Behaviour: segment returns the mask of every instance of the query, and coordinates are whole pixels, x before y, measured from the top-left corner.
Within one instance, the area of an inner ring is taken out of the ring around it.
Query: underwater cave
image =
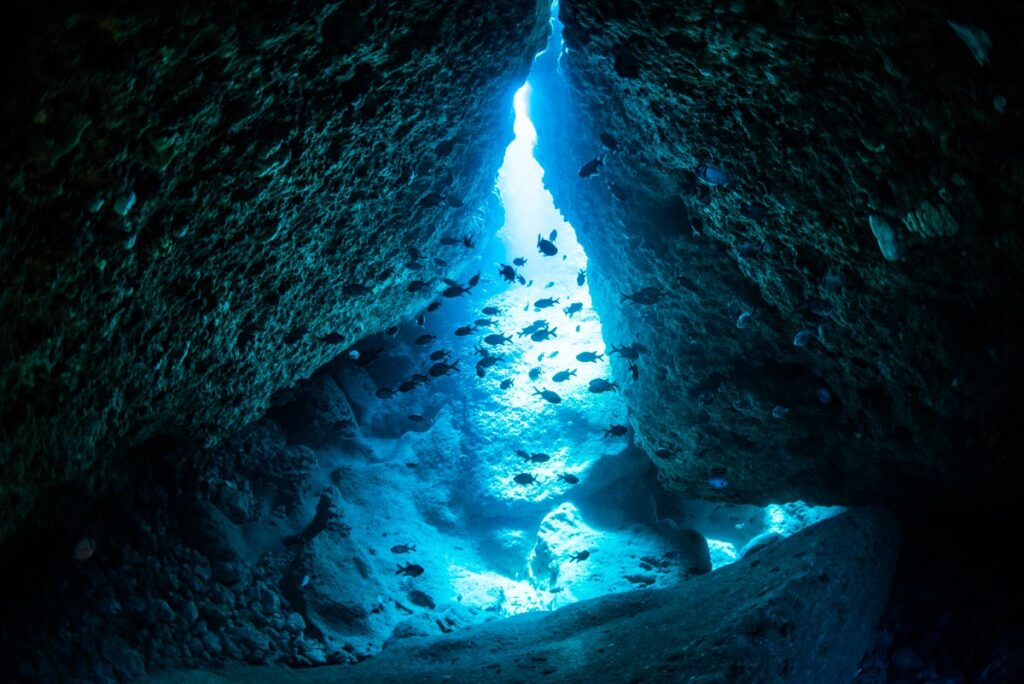
[[[899,3],[663,0],[295,0],[128,3],[117,0],[13,1],[0,10],[2,212],[0,217],[0,680],[5,683],[597,682],[995,683],[1024,681],[1024,607],[1012,540],[1017,536],[1022,367],[1024,115],[1024,11],[1008,0]]]

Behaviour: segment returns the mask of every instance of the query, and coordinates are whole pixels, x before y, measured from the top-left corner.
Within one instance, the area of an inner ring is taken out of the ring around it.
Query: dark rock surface
[[[511,99],[546,31],[547,5],[531,0],[432,2],[187,1],[179,3],[17,2],[0,9],[4,96],[0,111],[0,281],[0,424],[0,539],[7,535],[47,491],[72,481],[83,498],[110,478],[116,456],[158,434],[211,441],[261,415],[274,391],[306,376],[360,337],[411,315],[434,291],[407,292],[409,282],[447,275],[429,259],[442,251],[453,273],[475,251],[467,246],[441,247],[439,237],[450,235],[480,240],[486,233],[495,175],[511,132]],[[427,258],[410,260],[410,246],[417,246]]]
[[[880,615],[896,560],[900,536],[890,515],[871,509],[854,511],[813,526],[734,565],[664,590],[638,591],[586,601],[551,613],[532,613],[430,639],[411,639],[360,665],[342,668],[323,668],[301,673],[267,669],[230,669],[222,672],[168,673],[152,678],[153,682],[219,683],[253,681],[288,683],[386,681],[420,682],[437,681],[533,681],[545,676],[561,682],[614,681],[674,682],[683,677],[692,682],[843,682],[853,676],[871,637],[871,626]]]
[[[589,281],[609,344],[643,343],[634,381],[625,360],[616,361],[616,377],[629,404],[638,439],[659,466],[665,486],[692,495],[753,503],[801,499],[817,503],[884,501],[908,508],[921,496],[976,486],[989,493],[1005,482],[1020,435],[1020,319],[1024,309],[1020,220],[1024,206],[1023,122],[1021,81],[1020,3],[918,2],[890,4],[749,1],[563,0],[566,49],[556,75],[552,50],[536,72],[534,111],[545,181],[590,256]],[[981,28],[993,44],[981,65],[947,20]],[[622,299],[646,287],[663,288],[650,304]],[[605,154],[596,175],[579,176],[581,166]]]

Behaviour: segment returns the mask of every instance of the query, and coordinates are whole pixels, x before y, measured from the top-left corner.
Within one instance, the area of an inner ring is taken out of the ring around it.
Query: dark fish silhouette
[[[610,356],[617,353],[623,358],[630,360],[638,360],[640,351],[634,347],[628,346],[618,347],[613,345],[611,350],[606,353]]]
[[[423,281],[418,280],[414,280],[408,284],[406,288],[408,292],[413,293],[420,291],[428,286],[428,283]]]
[[[484,339],[484,342],[492,346],[501,345],[512,341],[512,337],[495,333],[487,335]]]
[[[446,298],[454,298],[471,292],[471,288],[465,288],[458,284],[448,286],[441,294]]]
[[[518,334],[521,337],[531,335],[536,332],[544,329],[548,327],[548,322],[545,320],[536,320],[528,326],[521,329]]]
[[[403,554],[416,551],[416,545],[399,544],[394,546],[390,549],[392,553]]]
[[[618,150],[619,146],[618,142],[612,135],[605,133],[600,133],[599,138],[602,144],[608,149],[613,152]]]
[[[419,205],[426,207],[437,207],[442,205],[446,202],[444,198],[440,193],[432,192],[429,193],[419,200]]]
[[[534,342],[540,342],[548,340],[553,337],[557,337],[555,332],[558,328],[552,328],[550,329],[545,329],[534,332],[530,337]]]
[[[442,377],[447,375],[452,371],[459,372],[458,361],[450,365],[442,361],[432,365],[428,372],[431,377]]]
[[[599,155],[582,166],[579,171],[579,177],[586,178],[592,176],[598,173],[599,168],[603,165],[603,155]]]
[[[340,334],[341,333],[332,332],[320,338],[320,341],[324,343],[333,345],[342,343],[345,339],[344,335]]]
[[[539,379],[542,373],[542,369],[538,367],[534,367],[529,371],[528,376],[531,381],[535,381]]]
[[[570,555],[570,562],[578,562],[586,560],[590,557],[591,554],[589,550],[584,550],[576,554]]]
[[[491,319],[475,319],[474,324],[478,327],[490,327],[494,325],[495,321]]]
[[[491,316],[499,315],[501,310],[497,307],[489,306],[483,309],[482,312],[483,314]]]
[[[454,333],[457,336],[465,336],[469,335],[473,333],[476,327],[470,325],[457,328]]]
[[[420,422],[420,423],[425,421],[425,417],[421,415],[417,414],[407,414],[407,419],[413,422]]]
[[[583,362],[595,362],[599,359],[603,358],[604,354],[599,354],[595,352],[582,352],[576,355],[576,360]]]
[[[558,303],[560,301],[559,298],[541,298],[543,299],[536,300],[533,305],[538,310],[551,307]]]
[[[436,350],[430,354],[429,358],[433,361],[439,361],[450,356],[452,350]]]
[[[555,382],[563,382],[576,375],[578,371],[574,370],[564,370],[555,374],[551,379]]]
[[[404,566],[399,565],[395,575],[403,575],[415,578],[423,574],[424,572],[424,568],[418,564],[408,563]]]
[[[423,345],[429,344],[438,338],[436,336],[428,333],[424,333],[426,334],[421,335],[414,340],[414,344],[422,346]]]
[[[579,479],[577,476],[570,473],[560,474],[559,473],[558,478],[571,485],[575,485],[579,483]]]
[[[539,252],[545,256],[555,256],[558,252],[557,247],[550,241],[544,238],[540,235],[538,235],[537,246]]]
[[[514,378],[507,378],[500,383],[500,387],[502,390],[506,390],[512,387],[514,383]]]
[[[576,281],[578,286],[583,286],[586,281],[586,269],[579,269]]]
[[[616,382],[611,382],[602,378],[590,380],[588,388],[590,392],[597,394],[615,390],[617,391],[618,386]]]
[[[523,257],[518,257],[513,260],[513,264],[516,266],[524,266],[527,262],[527,258]]]
[[[395,390],[391,388],[387,387],[382,387],[377,390],[375,394],[377,398],[384,399],[388,399],[392,398],[395,394]]]
[[[516,271],[512,266],[505,264],[499,264],[499,268],[498,270],[499,274],[506,282],[513,283],[516,281],[517,275]]]
[[[434,312],[442,306],[442,301],[434,301],[429,304],[426,308],[427,312]]]
[[[392,337],[398,333],[399,329],[399,325],[393,325],[386,329],[384,334],[388,337]]]
[[[516,475],[513,479],[515,483],[526,486],[527,485],[539,484],[539,482],[532,474],[526,473],[521,473]]]
[[[563,312],[570,318],[576,313],[582,311],[582,303],[574,302],[567,307],[563,308]]]
[[[543,390],[539,390],[535,389],[534,394],[542,397],[542,398],[550,403],[555,404],[561,403],[562,399],[557,393],[545,389]]]
[[[622,436],[626,435],[628,431],[628,427],[624,425],[617,424],[613,424],[608,428],[604,429],[604,437],[615,437]]]
[[[478,273],[471,277],[468,281],[468,287],[470,288],[474,287],[478,284],[480,280],[481,275],[478,271]]]

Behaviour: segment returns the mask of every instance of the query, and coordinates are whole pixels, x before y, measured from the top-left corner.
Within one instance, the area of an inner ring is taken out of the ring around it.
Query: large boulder
[[[529,0],[431,2],[186,0],[178,3],[16,2],[0,10],[4,96],[0,109],[0,350],[0,539],[6,536],[38,500],[42,489],[71,481],[79,498],[110,478],[117,455],[159,434],[212,441],[260,415],[274,391],[304,377],[362,336],[409,316],[433,295],[432,287],[410,293],[410,282],[456,274],[484,237],[496,172],[513,131],[511,100],[547,30],[548,4]],[[466,245],[441,246],[441,236],[466,237]],[[449,269],[443,273],[431,258],[442,252]],[[411,246],[426,256],[411,259]]]
[[[412,638],[357,666],[299,672],[248,668],[220,672],[166,673],[151,680],[219,684],[257,680],[271,684],[329,682],[535,681],[546,675],[560,682],[589,682],[599,673],[599,681],[689,682],[846,682],[854,676],[885,603],[899,545],[899,533],[891,517],[877,509],[855,510],[818,524],[723,569],[662,590],[641,590],[584,601],[550,613],[531,613],[470,628],[436,639]]]
[[[1005,0],[980,6],[962,1],[879,3],[754,0],[725,4],[708,0],[565,0],[559,4],[566,50],[549,50],[535,72],[533,108],[545,180],[590,257],[589,282],[605,331],[646,346],[635,382],[623,360],[614,363],[640,441],[659,466],[666,486],[692,495],[753,503],[802,499],[812,503],[879,501],[911,505],[918,497],[996,481],[1019,442],[1022,312],[1024,137],[1019,45],[1019,4]],[[597,174],[580,173],[594,159]]]

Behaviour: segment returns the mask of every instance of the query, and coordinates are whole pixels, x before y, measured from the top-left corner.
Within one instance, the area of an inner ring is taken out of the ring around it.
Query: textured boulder
[[[755,503],[802,499],[816,503],[899,502],[978,483],[991,487],[1015,448],[1020,424],[1022,278],[1022,109],[1006,105],[1021,99],[1017,3],[916,2],[871,6],[861,3],[608,0],[565,0],[560,4],[566,51],[555,73],[554,49],[535,72],[534,113],[545,180],[591,259],[589,282],[609,343],[630,340],[646,345],[635,382],[621,359],[614,366],[641,442],[656,463],[667,487],[694,495]],[[592,176],[579,173],[594,158],[602,162]],[[961,32],[948,19],[972,27]]]
[[[895,565],[900,536],[890,516],[876,510],[859,510],[822,522],[731,566],[668,589],[636,591],[585,601],[551,613],[533,613],[470,628],[436,639],[410,639],[357,666],[293,672],[265,668],[157,675],[152,681],[211,683],[254,681],[288,683],[386,681],[535,681],[546,675],[559,682],[588,682],[599,672],[601,681],[689,682],[844,682],[852,678],[870,642],[872,627],[881,614]]]
[[[19,0],[1,10],[5,96],[0,107],[0,322],[0,422],[0,539],[35,504],[41,487],[80,480],[78,494],[109,478],[114,456],[156,435],[214,439],[263,412],[272,392],[310,373],[359,337],[401,319],[426,303],[432,288],[410,294],[408,284],[445,275],[431,257],[442,257],[456,272],[488,230],[495,174],[511,134],[511,99],[546,31],[547,5],[531,0],[432,2],[234,2],[214,0],[145,4],[60,1],[33,8]],[[467,245],[440,246],[445,235],[467,237]],[[418,247],[424,259],[411,258],[408,247]]]

